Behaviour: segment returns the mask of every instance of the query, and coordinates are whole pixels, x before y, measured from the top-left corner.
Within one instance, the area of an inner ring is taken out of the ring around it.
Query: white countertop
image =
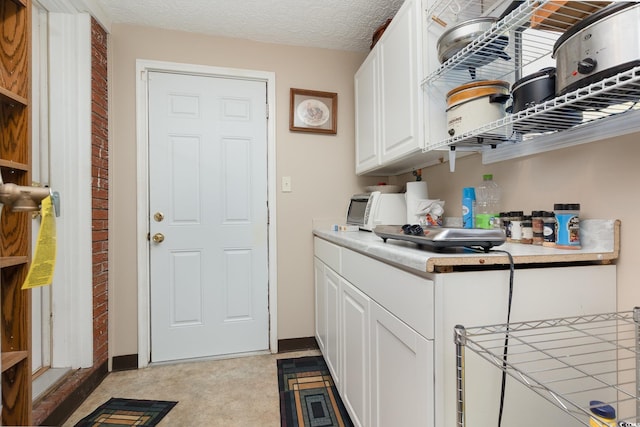
[[[445,252],[435,252],[421,248],[410,242],[388,239],[386,243],[373,232],[361,231],[354,232],[336,231],[320,227],[313,230],[314,235],[338,245],[378,259],[422,272],[446,272],[460,266],[481,268],[490,265],[509,265],[508,256],[503,251],[509,252],[513,257],[515,264],[538,264],[584,262],[609,263],[618,258],[620,220],[585,219],[580,221],[580,233],[582,248],[577,250],[561,249],[530,244],[508,243],[495,247],[488,253],[480,253],[465,249],[449,250]]]

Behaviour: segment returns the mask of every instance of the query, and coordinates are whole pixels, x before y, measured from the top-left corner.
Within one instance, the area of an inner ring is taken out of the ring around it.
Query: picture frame
[[[292,131],[327,134],[337,134],[337,93],[291,88],[290,91],[290,122],[289,129]]]

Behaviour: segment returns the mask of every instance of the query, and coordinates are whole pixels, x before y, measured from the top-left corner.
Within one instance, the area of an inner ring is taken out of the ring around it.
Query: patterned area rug
[[[281,427],[352,427],[353,425],[340,398],[324,360],[321,356],[306,357],[290,359],[281,359],[277,361],[280,401]]]
[[[141,400],[112,398],[100,406],[90,414],[78,422],[74,427],[105,426],[130,426],[151,427],[156,425],[178,402],[169,401]]]

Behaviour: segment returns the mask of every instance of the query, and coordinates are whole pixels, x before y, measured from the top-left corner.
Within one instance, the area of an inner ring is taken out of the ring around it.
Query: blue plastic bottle
[[[463,228],[474,228],[474,205],[476,200],[474,187],[465,187],[462,191],[462,220]]]

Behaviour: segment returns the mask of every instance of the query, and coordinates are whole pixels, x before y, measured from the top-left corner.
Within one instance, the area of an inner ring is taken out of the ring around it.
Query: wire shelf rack
[[[551,56],[555,42],[566,29],[610,3],[601,1],[568,1],[522,0],[517,7],[499,19],[487,30],[444,62],[427,59],[427,75],[421,83],[428,101],[426,121],[428,130],[424,152],[452,147],[476,151],[507,142],[517,142],[583,125],[640,108],[637,104],[640,99],[640,67],[631,68],[614,75],[609,75],[599,81],[591,82],[586,78],[584,87],[533,106],[482,126],[454,136],[448,136],[446,126],[446,104],[444,95],[453,88],[480,79],[505,81],[512,84],[522,77],[556,64]],[[435,38],[456,23],[484,16],[493,16],[504,2],[476,0],[440,0],[426,10],[428,38]],[[499,49],[505,55],[495,55]]]
[[[639,336],[640,308],[631,311],[516,323],[467,328],[460,325],[456,326],[454,335],[456,345],[458,406],[457,427],[465,426],[464,362],[466,349],[474,352],[583,424],[589,426],[590,400],[597,400],[616,408],[617,419],[631,425],[640,425],[639,373],[638,364],[640,359]],[[508,335],[508,346],[505,348],[505,339]]]

